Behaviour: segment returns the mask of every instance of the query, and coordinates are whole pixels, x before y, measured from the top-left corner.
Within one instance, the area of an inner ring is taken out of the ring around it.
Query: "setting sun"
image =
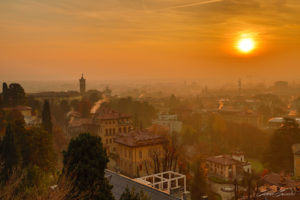
[[[240,52],[245,53],[250,53],[255,47],[255,43],[253,39],[251,38],[242,38],[244,39],[240,39],[238,42],[237,47]]]

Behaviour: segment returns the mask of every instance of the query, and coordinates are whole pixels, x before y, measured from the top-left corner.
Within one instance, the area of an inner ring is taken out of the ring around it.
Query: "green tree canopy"
[[[130,191],[129,188],[126,188],[124,192],[122,194],[120,198],[120,200],[151,200],[151,199],[146,193],[145,194],[143,190],[141,190],[138,192],[136,192],[135,188],[132,188]]]
[[[5,82],[4,81],[2,90],[3,100],[4,106],[8,107],[9,106],[14,106],[12,107],[19,105],[23,105],[25,102],[25,92],[23,88],[20,84],[16,83],[13,83],[9,85],[9,88]]]
[[[71,140],[71,141],[66,152],[64,152],[64,158],[63,163],[64,165],[63,172],[69,179],[73,181],[72,189],[69,195],[71,199],[77,199],[80,195],[80,199],[99,200],[114,200],[111,191],[111,187],[105,177],[105,173],[104,171],[106,167],[108,162],[108,158],[106,152],[103,148],[101,138],[96,136],[92,136],[86,132],[85,134],[81,134],[76,138]]]
[[[11,85],[10,83],[9,90],[9,95],[11,106],[23,105],[25,102],[25,92],[23,88],[20,84],[16,83],[12,83]]]
[[[293,126],[289,125],[290,126],[284,126],[281,128],[275,131],[270,140],[270,142],[267,150],[265,156],[265,162],[266,162],[270,169],[276,172],[280,172],[283,170],[286,172],[292,172],[293,170],[293,158],[292,145],[295,144],[300,143],[300,130],[297,126]]]

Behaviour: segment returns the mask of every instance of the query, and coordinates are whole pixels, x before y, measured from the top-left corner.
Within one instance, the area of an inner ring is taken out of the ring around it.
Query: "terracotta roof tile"
[[[163,137],[159,135],[155,135],[149,132],[145,131],[132,131],[128,133],[120,136],[117,138],[116,138],[115,142],[121,144],[132,147],[140,146],[144,146],[158,144],[162,144],[166,142],[166,141]]]

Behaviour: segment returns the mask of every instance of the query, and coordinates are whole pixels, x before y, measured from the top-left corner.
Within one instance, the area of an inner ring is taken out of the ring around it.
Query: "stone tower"
[[[85,80],[82,73],[82,76],[80,80],[79,79],[80,87],[80,92],[82,96],[85,92],[86,90],[86,78]]]

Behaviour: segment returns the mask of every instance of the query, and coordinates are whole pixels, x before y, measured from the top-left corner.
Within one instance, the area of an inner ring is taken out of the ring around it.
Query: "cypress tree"
[[[4,106],[9,106],[9,92],[8,87],[6,81],[5,83],[4,81],[2,90],[3,102],[3,106],[6,107]]]
[[[14,168],[18,165],[19,161],[19,155],[17,149],[14,132],[10,124],[9,123],[6,129],[6,133],[1,144],[1,157],[4,163],[4,165],[1,174],[4,181],[8,180],[8,179],[12,173]]]
[[[42,113],[42,125],[44,129],[50,133],[52,133],[52,127],[53,127],[51,119],[50,105],[48,101],[46,100],[45,100]]]
[[[194,177],[192,182],[191,191],[191,199],[193,200],[197,200],[203,198],[201,197],[207,194],[207,187],[203,169],[200,162],[198,162],[197,161],[196,166],[194,173]]]

